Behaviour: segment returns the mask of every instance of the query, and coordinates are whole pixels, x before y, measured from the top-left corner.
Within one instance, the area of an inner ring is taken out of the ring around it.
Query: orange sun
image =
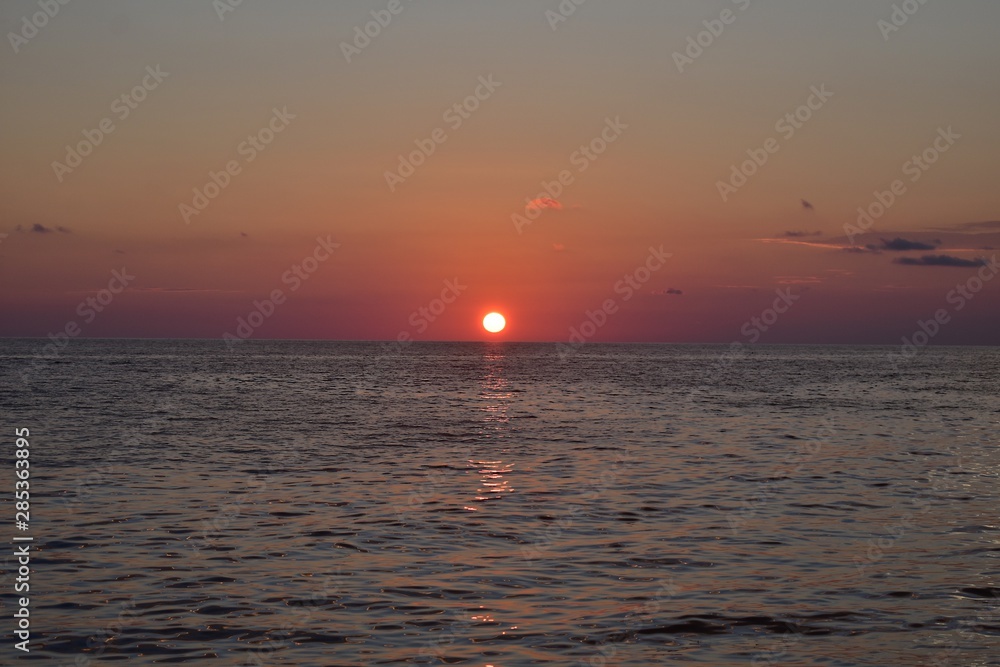
[[[496,312],[491,312],[483,318],[483,326],[485,330],[491,333],[498,333],[504,330],[506,323],[504,316]]]

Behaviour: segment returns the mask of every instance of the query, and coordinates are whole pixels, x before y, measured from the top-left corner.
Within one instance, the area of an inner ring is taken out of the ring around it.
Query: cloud
[[[812,232],[811,232],[793,230],[789,231],[785,231],[781,236],[783,238],[799,238],[815,236],[822,236],[822,232],[818,231]]]
[[[926,266],[957,267],[968,268],[985,266],[986,262],[982,259],[969,260],[957,257],[946,255],[926,255],[919,258],[907,258],[909,257],[896,258],[893,262],[897,264],[912,266]]]
[[[778,285],[795,285],[818,284],[823,282],[819,277],[813,276],[776,276],[774,279]]]
[[[653,296],[679,296],[685,294],[682,290],[674,288],[669,288],[665,290],[654,291],[650,293]]]
[[[960,231],[972,233],[983,231],[1000,231],[1000,221],[985,221],[981,222],[974,222],[955,225],[948,227],[939,227],[934,229],[945,231]]]
[[[937,246],[935,245],[909,240],[899,237],[890,240],[880,239],[882,245],[878,248],[882,250],[893,251],[935,250]],[[868,248],[875,248],[876,246],[869,245]]]
[[[23,233],[27,232],[45,235],[57,232],[67,234],[73,233],[67,228],[62,226],[58,226],[54,228],[48,227],[39,223],[33,223],[30,228],[25,228],[23,225],[19,224],[15,226],[14,231],[18,233]]]
[[[562,203],[557,200],[547,197],[537,198],[532,200],[527,204],[526,208],[543,209],[552,209],[559,210],[563,209]]]
[[[803,208],[810,211],[814,210],[814,206],[808,201],[802,198],[801,203]]]
[[[754,240],[759,242],[766,243],[796,245],[812,247],[829,250],[838,250],[843,248],[843,246],[832,242],[822,241],[809,241],[799,240],[795,238],[762,238]]]
[[[249,234],[248,234],[245,232],[240,232],[240,236],[244,238],[249,238]]]
[[[881,250],[876,246],[872,245],[865,246],[867,247],[856,246],[844,247],[841,249],[843,252],[854,253],[862,253],[881,254]]]

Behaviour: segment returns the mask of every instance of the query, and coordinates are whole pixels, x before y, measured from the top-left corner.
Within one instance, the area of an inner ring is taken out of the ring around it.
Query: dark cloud
[[[904,251],[927,250],[932,250],[937,249],[935,245],[909,240],[899,237],[891,240],[881,239],[881,246],[868,245],[869,249],[875,249],[891,251]]]
[[[781,236],[784,238],[799,238],[815,236],[822,236],[822,232],[818,231],[812,232],[800,231],[796,231],[785,231]]]
[[[684,294],[684,291],[674,288],[668,288],[670,289],[655,291],[650,294],[656,296],[679,296]]]
[[[249,234],[248,234],[245,232],[240,232],[241,237],[245,238],[249,238]]]
[[[814,210],[814,206],[808,201],[802,198],[801,203],[803,208],[810,211]]]
[[[853,253],[862,253],[881,254],[881,250],[877,246],[869,245],[864,247],[858,246],[843,247],[841,250],[844,252]]]
[[[19,224],[15,226],[14,231],[18,233],[25,233],[27,232],[41,234],[43,235],[57,232],[67,234],[73,233],[67,228],[62,226],[58,226],[54,228],[48,227],[39,223],[34,223],[29,228],[25,228],[23,225]]]
[[[926,255],[919,258],[911,258],[905,257],[895,259],[893,263],[910,266],[924,266],[957,267],[965,268],[980,267],[986,265],[985,260],[981,259],[969,260],[957,257],[946,255]]]

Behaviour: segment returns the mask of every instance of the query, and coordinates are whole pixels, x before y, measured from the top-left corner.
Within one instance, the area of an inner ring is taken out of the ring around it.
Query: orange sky
[[[76,321],[82,336],[223,337],[277,289],[286,297],[252,334],[256,338],[389,339],[405,333],[424,340],[484,340],[480,319],[491,309],[508,316],[505,339],[563,341],[610,298],[617,308],[588,341],[748,341],[745,324],[772,306],[778,289],[790,289],[801,298],[758,338],[762,342],[897,342],[942,307],[953,315],[934,342],[998,344],[998,293],[988,261],[1000,244],[997,162],[997,4],[973,1],[923,7],[897,31],[883,32],[892,2],[798,3],[591,1],[551,29],[558,2],[406,2],[363,48],[343,47],[391,4],[375,2],[256,6],[246,3],[220,17],[210,4],[105,1],[66,5],[29,39],[9,39],[2,61],[4,149],[0,155],[0,336],[46,336]],[[78,310],[123,267],[136,278],[89,322]],[[864,234],[849,240],[846,228],[897,180],[898,197]],[[670,256],[630,298],[615,287],[661,246]],[[340,244],[297,288],[283,277],[317,248],[317,236]],[[467,287],[426,328],[412,324],[452,279]],[[22,34],[37,5],[19,0],[0,7],[5,32]],[[988,278],[959,311],[947,295],[979,274]],[[514,221],[539,194],[552,199],[529,225]],[[722,197],[733,171],[756,155],[745,183]],[[680,72],[675,54],[690,54],[688,37],[710,44]],[[195,215],[196,191],[212,190],[212,173],[225,187]],[[400,159],[417,150],[420,166],[399,178]],[[732,19],[716,37],[705,33],[727,8]],[[66,147],[97,143],[77,164]],[[921,167],[912,160],[926,151],[935,163]]]

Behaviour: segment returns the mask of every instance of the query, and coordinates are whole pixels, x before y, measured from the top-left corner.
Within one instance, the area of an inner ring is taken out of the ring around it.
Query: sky
[[[434,0],[304,1],[9,0],[0,5],[3,148],[0,152],[0,336],[243,338],[904,344],[1000,344],[1000,282],[994,256],[1000,253],[1000,127],[997,123],[1000,4],[990,0],[935,2],[868,0],[509,0],[503,2]],[[494,309],[508,318],[503,334],[487,334],[480,321]]]

